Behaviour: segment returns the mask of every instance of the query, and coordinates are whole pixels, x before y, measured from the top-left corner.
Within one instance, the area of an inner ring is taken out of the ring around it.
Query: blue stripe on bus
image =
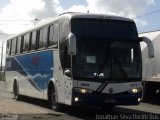
[[[17,71],[25,76],[28,76],[29,78],[29,80],[34,87],[38,87],[35,89],[43,90],[47,89],[47,85],[46,87],[45,84],[48,85],[49,79],[53,77],[54,68],[53,64],[54,60],[53,56],[53,52],[51,49],[50,51],[46,51],[35,53],[29,54],[18,56],[16,57],[17,65],[18,63],[21,67],[15,67],[16,66],[12,64],[12,70],[13,70]]]

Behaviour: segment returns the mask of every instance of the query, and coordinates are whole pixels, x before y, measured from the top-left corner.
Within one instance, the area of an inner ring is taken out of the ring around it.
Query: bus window
[[[17,44],[17,48],[16,53],[19,54],[20,54],[21,50],[21,37],[18,37]]]
[[[25,35],[24,36],[23,48],[23,52],[27,52],[29,49],[29,43],[30,39],[29,41],[30,37],[30,34],[27,34]]]
[[[11,54],[11,40],[9,40],[8,39],[7,44],[6,54],[9,55]]]
[[[36,48],[36,43],[37,35],[37,31],[33,31],[32,33],[31,42],[31,50],[35,50]]]
[[[32,36],[32,32],[30,32],[29,39],[29,52],[31,49],[31,42]]]
[[[16,39],[13,39],[12,42],[11,55],[15,55],[16,49]]]
[[[40,33],[39,44],[39,48],[45,48],[47,44],[47,42],[48,36],[47,38],[48,34],[48,27],[43,27],[45,28],[40,29]]]
[[[55,25],[51,25],[50,28],[49,41],[49,46],[54,46],[52,47],[58,48],[58,36],[59,28],[59,24],[53,24]]]
[[[68,43],[68,40],[67,42],[69,31],[69,26],[68,21],[61,21],[60,27],[60,31],[59,44],[59,49],[61,64],[64,71],[65,68],[69,68],[70,66],[70,56],[69,56],[67,51],[68,45],[67,47]]]

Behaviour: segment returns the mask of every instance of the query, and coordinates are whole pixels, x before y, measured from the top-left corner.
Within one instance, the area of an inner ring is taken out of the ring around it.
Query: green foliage
[[[5,81],[5,77],[4,73],[0,73],[0,81]]]

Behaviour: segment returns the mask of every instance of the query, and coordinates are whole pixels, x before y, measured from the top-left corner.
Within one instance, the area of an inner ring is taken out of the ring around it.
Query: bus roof
[[[63,17],[66,16],[64,17],[77,18],[88,18],[103,19],[112,19],[117,20],[128,21],[132,21],[133,23],[133,20],[131,19],[118,16],[109,15],[103,14],[98,14],[86,13],[72,12],[66,12],[68,13],[63,13],[57,16],[59,17]]]
[[[65,12],[67,13],[63,13],[55,17],[49,19],[44,22],[43,22],[32,28],[22,32],[9,38],[10,39],[14,38],[20,35],[22,35],[29,32],[40,28],[46,25],[52,24],[54,22],[62,19],[66,19],[70,20],[72,18],[84,18],[99,19],[107,19],[116,20],[125,21],[134,22],[133,20],[128,18],[117,16],[110,15],[100,14],[83,13],[75,12]]]

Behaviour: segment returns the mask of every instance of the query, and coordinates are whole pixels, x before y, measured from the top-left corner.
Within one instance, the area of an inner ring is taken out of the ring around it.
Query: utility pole
[[[1,54],[1,73],[2,75],[3,67],[3,44],[4,44],[2,40]]]

